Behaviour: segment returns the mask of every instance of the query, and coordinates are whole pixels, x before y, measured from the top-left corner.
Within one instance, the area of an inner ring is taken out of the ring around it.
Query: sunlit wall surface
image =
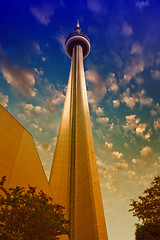
[[[0,104],[0,178],[5,175],[7,179],[6,184],[7,188],[11,187],[20,186],[27,187],[29,183],[32,187],[36,186],[37,190],[43,190],[46,194],[51,195],[51,193],[44,171],[36,149],[32,136],[11,114],[4,108]]]

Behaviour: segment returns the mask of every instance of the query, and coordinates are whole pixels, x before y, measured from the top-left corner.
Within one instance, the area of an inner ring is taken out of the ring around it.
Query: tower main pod
[[[76,27],[75,32],[68,36],[66,40],[66,52],[72,59],[65,102],[58,136],[52,167],[49,182],[54,197],[57,202],[65,207],[65,212],[66,216],[70,221],[70,240],[108,240],[102,201],[95,153],[90,118],[87,95],[84,71],[83,60],[89,53],[90,49],[90,42],[86,35],[82,33],[78,22]],[[66,236],[62,236],[61,239],[69,239]]]

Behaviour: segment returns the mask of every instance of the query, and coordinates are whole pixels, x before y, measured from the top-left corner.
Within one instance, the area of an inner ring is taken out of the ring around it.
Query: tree
[[[63,234],[68,234],[68,222],[65,218],[63,211],[64,208],[60,205],[54,203],[52,198],[48,196],[42,191],[36,194],[36,188],[29,186],[28,190],[22,187],[9,188],[11,189],[7,190],[4,186],[5,178],[4,176],[0,182],[0,190],[3,192],[0,195],[0,239],[19,240],[53,240],[60,239],[57,237]]]
[[[151,187],[146,189],[143,194],[146,196],[138,196],[139,200],[137,201],[136,201],[132,199],[132,203],[129,205],[133,207],[128,211],[133,211],[133,216],[137,216],[140,221],[141,219],[142,223],[143,224],[136,224],[136,240],[160,240],[160,176],[156,176],[151,184]]]

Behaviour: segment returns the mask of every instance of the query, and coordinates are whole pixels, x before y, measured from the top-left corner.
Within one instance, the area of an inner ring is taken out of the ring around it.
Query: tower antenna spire
[[[77,18],[77,23],[76,27],[80,28],[79,20]]]

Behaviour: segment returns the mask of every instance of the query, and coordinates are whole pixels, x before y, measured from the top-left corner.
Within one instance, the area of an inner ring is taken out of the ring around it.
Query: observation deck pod
[[[90,41],[88,37],[83,33],[81,33],[81,29],[79,25],[79,23],[77,23],[77,25],[75,29],[75,33],[70,34],[67,38],[65,42],[66,52],[69,57],[72,58],[73,47],[76,45],[81,45],[83,50],[83,58],[86,58],[88,55],[90,51]]]

